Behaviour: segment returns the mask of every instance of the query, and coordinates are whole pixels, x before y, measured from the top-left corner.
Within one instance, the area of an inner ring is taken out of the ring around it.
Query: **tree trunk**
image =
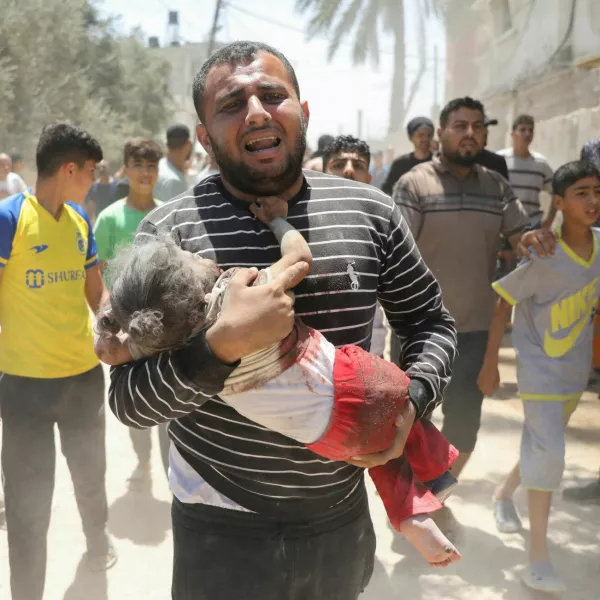
[[[405,67],[404,0],[398,0],[398,7],[394,14],[392,29],[395,38],[394,53],[394,68],[390,108],[389,134],[393,134],[401,130],[404,126],[405,112],[404,100],[405,92]]]

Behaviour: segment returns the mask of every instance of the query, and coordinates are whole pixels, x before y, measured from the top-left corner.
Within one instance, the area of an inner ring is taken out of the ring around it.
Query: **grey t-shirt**
[[[512,272],[492,285],[496,292],[511,304],[516,305],[513,329],[513,341],[517,356],[517,378],[521,398],[525,400],[568,400],[581,394],[587,384],[592,358],[593,319],[600,292],[600,254],[598,250],[600,230],[594,229],[594,248],[590,261],[585,261],[578,256],[561,240],[558,245],[554,256],[545,259],[525,260]]]
[[[159,160],[159,172],[158,179],[153,192],[155,198],[163,202],[166,202],[185,192],[189,187],[186,180],[185,173],[176,168],[165,156]]]

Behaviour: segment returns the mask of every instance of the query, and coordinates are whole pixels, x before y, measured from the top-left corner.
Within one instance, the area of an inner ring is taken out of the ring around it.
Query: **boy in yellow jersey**
[[[555,574],[548,553],[547,534],[552,494],[560,485],[565,463],[565,427],[587,384],[592,358],[593,319],[600,291],[600,230],[592,227],[600,215],[600,171],[593,164],[577,161],[561,166],[553,176],[554,206],[563,213],[563,225],[554,255],[548,258],[523,261],[514,271],[492,285],[500,297],[492,322],[485,359],[478,382],[483,392],[490,396],[499,384],[498,357],[504,330],[512,305],[516,305],[512,337],[517,357],[517,381],[524,408],[524,425],[519,462],[495,491],[495,518],[498,529],[505,534],[521,530],[521,522],[511,497],[520,484],[527,489],[531,530],[530,563],[522,574],[522,580],[529,587],[538,591],[560,593],[567,587]]]
[[[117,248],[132,241],[139,224],[149,212],[162,203],[154,198],[153,192],[158,178],[158,165],[162,155],[161,149],[154,140],[143,138],[134,138],[126,142],[124,149],[124,174],[129,181],[129,192],[126,198],[118,200],[99,213],[94,228],[94,235],[97,243],[98,257],[103,270],[106,262],[114,258]],[[129,429],[138,464],[127,481],[129,489],[134,491],[147,488],[151,483],[151,429]],[[165,423],[158,428],[164,467],[168,469],[168,436]]]
[[[37,172],[36,197],[26,192],[0,200],[0,373],[0,396],[2,419],[2,469],[4,480],[12,598],[16,600],[42,600],[45,580],[47,533],[51,511],[55,464],[54,425],[58,426],[62,449],[70,470],[87,544],[87,558],[90,569],[99,570],[112,566],[117,559],[106,530],[104,376],[93,349],[93,335],[89,309],[97,313],[105,294],[92,229],[87,215],[80,207],[94,179],[95,166],[102,158],[102,151],[97,141],[83,130],[68,123],[55,123],[43,129],[36,151]]]

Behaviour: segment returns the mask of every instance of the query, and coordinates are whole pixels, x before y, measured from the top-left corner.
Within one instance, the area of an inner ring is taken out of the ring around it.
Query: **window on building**
[[[498,38],[508,31],[512,29],[512,20],[509,0],[491,0],[491,7],[495,33]]]

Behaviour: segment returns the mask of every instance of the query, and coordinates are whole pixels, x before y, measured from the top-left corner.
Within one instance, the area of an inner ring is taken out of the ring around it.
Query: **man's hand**
[[[545,258],[553,255],[558,238],[556,232],[546,229],[538,229],[526,232],[521,237],[518,243],[518,253],[532,260],[533,256],[530,251],[530,247],[533,247],[538,257]]]
[[[477,380],[478,387],[483,394],[487,396],[492,396],[499,387],[500,385],[500,376],[497,364],[493,364],[492,362],[484,361]]]
[[[309,268],[306,262],[298,262],[286,269],[271,282],[265,285],[251,287],[258,274],[257,269],[240,270],[230,281],[218,321],[206,332],[206,340],[213,354],[224,363],[232,363],[247,355],[265,348],[285,338],[293,328],[294,320],[294,295],[289,290],[302,281]]]
[[[408,401],[406,406],[396,421],[397,432],[392,446],[388,449],[381,452],[356,456],[346,462],[355,466],[365,468],[371,468],[382,465],[393,459],[400,457],[403,453],[407,439],[416,417],[416,409],[412,402]]]
[[[273,221],[276,217],[286,219],[288,215],[288,202],[277,197],[258,198],[256,202],[249,206],[251,212],[262,222],[267,225]]]

